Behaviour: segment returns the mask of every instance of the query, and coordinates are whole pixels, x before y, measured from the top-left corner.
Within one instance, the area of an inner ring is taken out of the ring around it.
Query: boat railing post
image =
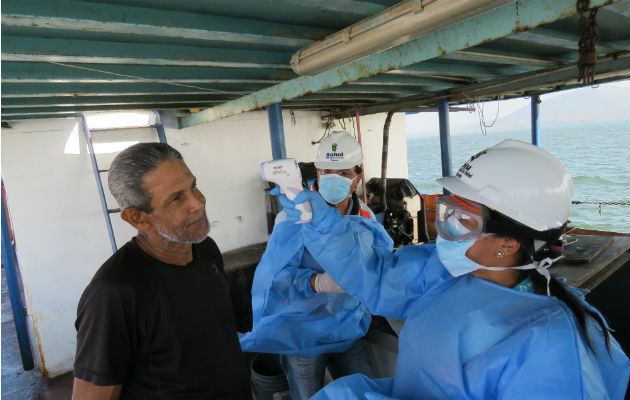
[[[537,145],[535,146],[540,146],[540,138],[539,134],[540,130],[539,118],[540,106],[541,100],[539,95],[532,95],[531,98],[531,136],[532,144]]]
[[[281,103],[275,103],[267,107],[270,136],[271,143],[272,157],[274,160],[287,158],[283,122]],[[276,197],[272,196],[270,200],[272,209],[280,211],[282,208]]]
[[[26,310],[23,303],[19,281],[17,259],[13,245],[11,241],[11,236],[9,228],[8,212],[4,190],[4,186],[2,183],[2,208],[1,212],[2,234],[1,238],[2,252],[2,261],[5,271],[10,300],[22,363],[24,370],[28,371],[34,368],[34,363],[30,340],[28,334],[26,316]]]
[[[442,173],[443,177],[451,176],[451,154],[450,137],[449,114],[449,99],[446,97],[438,100],[439,129],[440,131],[440,145],[441,153]],[[448,190],[444,189],[443,190],[444,195],[449,195]]]

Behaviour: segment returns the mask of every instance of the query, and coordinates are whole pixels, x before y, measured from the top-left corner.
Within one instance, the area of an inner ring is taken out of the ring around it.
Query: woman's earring
[[[501,250],[497,251],[496,254],[497,258],[503,258],[505,254],[505,252]]]

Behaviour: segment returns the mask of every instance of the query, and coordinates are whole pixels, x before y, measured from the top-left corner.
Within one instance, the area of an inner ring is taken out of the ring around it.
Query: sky
[[[530,107],[530,97],[500,101],[496,101],[481,103],[477,110],[473,112],[467,111],[449,112],[449,121],[451,134],[456,134],[460,133],[464,130],[469,131],[471,125],[479,125],[479,111],[482,110],[486,124],[490,124],[496,117],[500,118],[509,114],[523,107]],[[408,114],[406,119],[407,135],[417,137],[438,136],[439,132],[438,112],[423,112],[425,113]],[[582,96],[586,87],[541,95],[543,101],[548,100],[557,96]],[[630,96],[630,81],[626,81],[616,82],[600,85],[600,87],[612,86],[629,89]]]

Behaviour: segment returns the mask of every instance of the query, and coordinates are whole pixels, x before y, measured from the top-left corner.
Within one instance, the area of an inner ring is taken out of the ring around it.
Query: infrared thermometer
[[[302,179],[299,167],[295,159],[290,158],[288,159],[281,159],[263,162],[260,167],[262,180],[272,182],[279,186],[282,194],[286,195],[289,200],[293,201],[298,194],[303,191],[302,183]],[[296,223],[303,223],[311,221],[312,217],[312,211],[310,202],[306,201],[296,205],[296,209],[301,211],[301,219]]]

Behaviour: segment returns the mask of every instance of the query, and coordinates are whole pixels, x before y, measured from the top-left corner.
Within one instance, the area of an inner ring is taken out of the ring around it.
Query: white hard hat
[[[453,194],[478,202],[512,219],[538,231],[545,231],[563,226],[568,220],[573,192],[573,184],[570,176],[562,164],[551,154],[537,146],[516,140],[504,140],[504,141],[475,155],[460,168],[455,176],[441,178],[436,181]]]
[[[316,159],[314,163],[316,168],[321,169],[348,169],[362,164],[362,155],[361,148],[357,141],[348,132],[342,131],[334,131],[322,140],[318,148]]]

